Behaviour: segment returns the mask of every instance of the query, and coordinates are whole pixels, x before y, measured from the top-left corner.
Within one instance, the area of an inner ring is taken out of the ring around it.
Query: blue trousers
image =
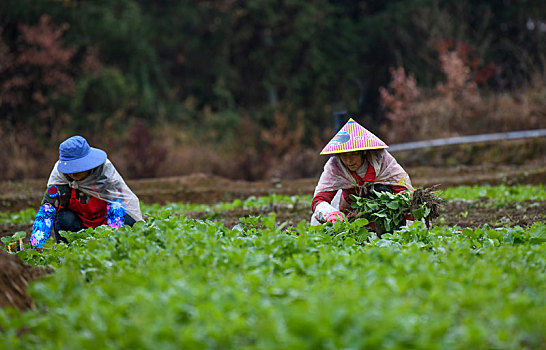
[[[58,233],[61,231],[67,231],[76,232],[86,228],[84,227],[80,218],[71,210],[65,209],[61,209],[57,214],[54,223],[54,231],[55,239],[56,243],[63,242],[68,244],[67,240]],[[133,226],[136,221],[127,214],[125,216],[124,225]]]

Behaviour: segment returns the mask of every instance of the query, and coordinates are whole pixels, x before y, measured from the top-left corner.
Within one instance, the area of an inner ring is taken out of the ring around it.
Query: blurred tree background
[[[0,157],[3,180],[47,177],[58,155],[58,144],[75,133],[86,137],[92,146],[105,149],[124,177],[133,178],[180,175],[201,172],[248,180],[277,177],[289,178],[315,176],[325,161],[317,154],[334,133],[333,112],[342,110],[389,143],[476,133],[506,131],[546,127],[546,7],[543,0],[369,0],[365,1],[301,0],[272,0],[250,1],[222,0],[179,1],[171,0],[1,0],[0,7]]]

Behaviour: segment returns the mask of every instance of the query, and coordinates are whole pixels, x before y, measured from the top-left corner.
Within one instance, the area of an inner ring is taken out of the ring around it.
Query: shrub
[[[528,88],[518,93],[506,93],[500,96],[483,94],[478,88],[477,81],[482,81],[485,77],[478,66],[472,61],[465,60],[459,51],[445,51],[439,53],[440,65],[446,81],[437,84],[434,90],[421,93],[413,77],[407,75],[402,67],[391,69],[392,78],[388,89],[380,88],[381,102],[386,114],[387,120],[380,129],[388,142],[401,142],[484,133],[503,132],[526,129],[545,128],[546,124],[543,111],[546,104],[546,85],[542,79],[538,79]]]

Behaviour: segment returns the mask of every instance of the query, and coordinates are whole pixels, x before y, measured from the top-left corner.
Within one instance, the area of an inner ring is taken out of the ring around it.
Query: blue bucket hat
[[[102,150],[96,148],[90,147],[86,139],[81,136],[74,136],[69,138],[60,144],[59,149],[60,158],[57,168],[59,172],[67,174],[80,172],[92,169],[104,163],[107,158],[107,154]]]

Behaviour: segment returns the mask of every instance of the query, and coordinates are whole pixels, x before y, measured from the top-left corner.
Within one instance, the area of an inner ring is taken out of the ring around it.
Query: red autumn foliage
[[[389,86],[390,91],[382,87],[379,89],[381,100],[381,105],[386,110],[385,114],[387,121],[381,128],[382,133],[388,135],[389,139],[396,139],[404,135],[408,135],[411,131],[413,127],[411,118],[409,117],[411,105],[420,96],[420,91],[417,85],[416,80],[413,75],[407,76],[404,67],[394,68],[390,67],[391,79]],[[395,128],[391,128],[391,125],[395,125]]]
[[[439,49],[440,67],[445,77],[444,81],[437,84],[435,89],[419,95],[419,90],[413,77],[407,76],[403,68],[391,69],[391,82],[388,89],[380,88],[381,100],[387,119],[380,130],[388,143],[405,142],[455,136],[541,128],[545,126],[542,110],[544,103],[541,97],[545,88],[544,84],[540,83],[535,87],[529,87],[523,95],[509,94],[487,96],[478,86],[474,69],[477,59],[470,59],[466,45],[459,45],[457,50]]]
[[[457,52],[453,51],[446,51],[441,53],[439,57],[442,69],[446,77],[446,82],[438,84],[436,88],[448,101],[453,102],[455,99],[468,98],[473,95],[477,94],[477,84],[472,80],[470,67],[466,65]]]
[[[75,53],[75,48],[65,48],[62,36],[66,28],[54,25],[49,16],[43,15],[35,26],[19,25],[19,32],[17,49],[11,50],[6,43],[0,40],[0,109],[10,122],[25,122],[24,117],[34,114],[39,117],[41,122],[46,122],[51,125],[55,112],[54,107],[49,102],[63,96],[73,95],[75,83],[71,61]]]
[[[21,51],[17,61],[21,66],[34,67],[40,69],[41,81],[46,87],[52,87],[54,92],[68,95],[73,92],[74,84],[74,80],[68,73],[70,66],[70,61],[76,51],[72,48],[63,48],[62,35],[66,29],[52,25],[50,17],[44,15],[36,26],[21,25],[20,28],[22,38],[26,44]]]
[[[451,40],[445,40],[436,45],[440,57],[444,55],[448,52],[453,52],[461,59],[463,63],[470,71],[472,81],[477,84],[484,84],[498,71],[498,67],[495,64],[491,63],[484,65],[483,61],[475,52],[469,44],[463,41],[450,39]]]
[[[4,178],[13,178],[41,176],[45,160],[54,161],[56,156],[56,149],[43,148],[43,144],[50,140],[56,140],[64,138],[62,126],[71,120],[68,104],[75,91],[76,80],[81,73],[86,74],[98,72],[102,68],[96,48],[90,47],[79,59],[75,59],[76,49],[71,47],[65,48],[63,36],[67,26],[54,24],[49,16],[43,15],[35,25],[18,25],[18,31],[6,33],[0,27],[0,116],[0,162],[10,165],[5,167],[3,174]]]

